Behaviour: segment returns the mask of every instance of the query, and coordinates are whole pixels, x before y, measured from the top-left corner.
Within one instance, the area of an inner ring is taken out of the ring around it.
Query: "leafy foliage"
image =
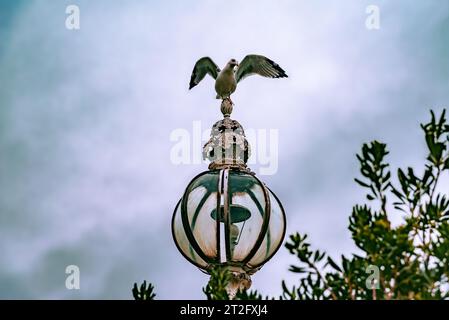
[[[144,281],[140,287],[140,291],[139,288],[138,290],[137,283],[134,283],[134,286],[132,290],[133,296],[135,300],[154,300],[154,299],[156,295],[153,291],[154,290],[154,286],[150,283],[149,283],[147,288],[146,281]]]
[[[422,125],[428,150],[427,161],[422,175],[417,174],[413,168],[398,169],[396,186],[391,180],[389,165],[385,160],[388,152],[385,144],[375,141],[363,145],[361,153],[357,155],[360,165],[361,178],[354,179],[361,186],[367,189],[367,200],[378,204],[378,208],[374,209],[366,204],[354,206],[349,221],[349,228],[352,238],[362,254],[349,257],[342,256],[339,264],[322,252],[310,249],[310,244],[306,242],[306,236],[292,235],[286,245],[287,249],[298,257],[300,264],[289,269],[301,274],[299,285],[290,289],[283,283],[283,298],[290,299],[444,299],[449,297],[448,289],[449,285],[449,200],[446,194],[437,193],[437,186],[442,174],[449,172],[449,126],[446,122],[445,112],[437,119],[432,111],[430,123]],[[399,212],[404,216],[403,223],[393,227],[389,217]],[[388,201],[390,196],[394,198],[393,202]]]
[[[229,297],[226,288],[231,279],[231,275],[227,268],[217,266],[210,271],[211,276],[209,282],[205,288],[203,288],[203,292],[204,292],[208,300],[229,300]]]
[[[203,290],[208,300],[229,300],[230,298],[226,289],[230,281],[232,276],[230,271],[225,267],[217,266],[210,271],[211,278],[207,286]],[[233,300],[261,300],[263,296],[254,290],[239,290]]]
[[[290,266],[289,271],[299,274],[299,282],[291,288],[283,281],[282,286],[283,293],[280,299],[298,300],[360,299],[449,299],[449,200],[448,195],[438,191],[438,184],[442,176],[449,171],[449,129],[444,110],[439,118],[431,111],[431,121],[422,125],[428,153],[422,175],[410,167],[397,170],[397,181],[393,181],[390,167],[385,158],[389,154],[386,144],[376,141],[363,145],[361,152],[357,156],[360,166],[361,177],[355,179],[356,183],[367,190],[366,197],[369,203],[354,206],[349,219],[349,230],[356,245],[360,249],[360,253],[346,257],[342,255],[338,262],[324,252],[312,249],[306,235],[294,234],[290,236],[285,246],[290,253],[298,258],[298,264]],[[203,290],[209,300],[229,300],[226,289],[231,277],[226,268],[215,268],[211,274],[211,280]],[[255,291],[239,291],[234,299],[262,299],[262,295]],[[403,222],[395,227],[391,224],[390,217],[401,214]],[[136,297],[136,284],[132,293]]]

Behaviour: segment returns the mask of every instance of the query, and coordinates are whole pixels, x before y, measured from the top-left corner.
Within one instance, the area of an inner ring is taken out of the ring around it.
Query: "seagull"
[[[217,94],[216,99],[228,100],[232,103],[230,96],[236,89],[238,83],[248,76],[257,74],[269,78],[281,78],[288,77],[284,70],[276,63],[268,58],[261,55],[256,55],[252,54],[246,56],[239,65],[236,59],[231,59],[222,70],[218,67],[210,57],[204,57],[198,60],[195,65],[190,80],[189,90],[194,87],[208,74],[215,79],[215,90]]]

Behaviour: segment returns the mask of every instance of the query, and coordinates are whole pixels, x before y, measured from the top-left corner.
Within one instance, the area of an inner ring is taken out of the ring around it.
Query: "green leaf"
[[[336,264],[332,258],[328,256],[327,262],[331,267],[340,272],[342,272],[342,269]]]
[[[296,273],[304,273],[305,271],[305,269],[303,268],[297,267],[293,265],[291,265],[289,269],[289,271]]]
[[[354,178],[355,182],[364,187],[370,188],[370,185],[356,178],[355,179]]]

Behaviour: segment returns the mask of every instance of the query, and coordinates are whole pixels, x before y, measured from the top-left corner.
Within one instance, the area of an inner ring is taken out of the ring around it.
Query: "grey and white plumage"
[[[229,99],[231,94],[235,91],[238,83],[242,80],[249,76],[258,74],[264,77],[273,78],[279,78],[288,77],[284,70],[276,63],[268,58],[261,55],[247,55],[239,65],[235,59],[231,59],[222,70],[214,63],[212,59],[208,57],[204,57],[198,60],[195,65],[192,73],[189,88],[190,90],[194,87],[208,74],[215,79],[215,89],[217,93],[217,99]]]

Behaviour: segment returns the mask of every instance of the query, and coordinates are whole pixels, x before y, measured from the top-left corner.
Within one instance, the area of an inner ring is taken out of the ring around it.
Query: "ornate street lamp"
[[[233,104],[228,100],[223,100],[221,107],[224,118],[213,125],[210,139],[203,148],[203,156],[211,161],[208,170],[197,175],[188,185],[181,199],[176,206],[172,220],[172,234],[177,247],[186,259],[207,274],[215,266],[227,266],[233,275],[228,291],[232,297],[238,289],[248,289],[251,284],[250,276],[259,270],[278,250],[285,236],[286,222],[285,213],[281,203],[275,194],[251,172],[246,163],[250,155],[250,146],[245,136],[243,128],[236,120],[229,119]]]

